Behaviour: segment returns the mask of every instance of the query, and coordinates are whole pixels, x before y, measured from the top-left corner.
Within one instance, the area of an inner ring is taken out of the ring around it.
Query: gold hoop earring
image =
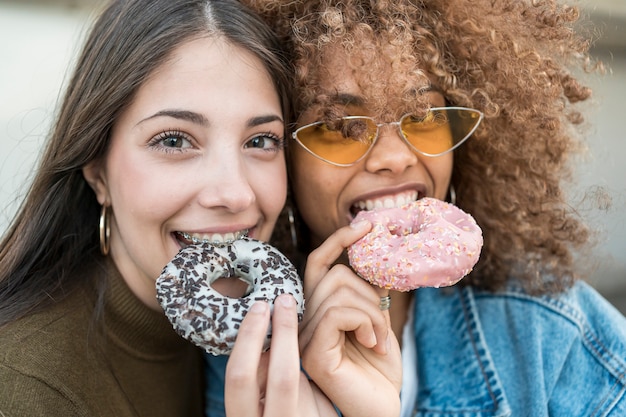
[[[290,228],[291,239],[293,247],[296,248],[298,247],[297,230],[295,224],[295,219],[293,210],[291,206],[287,206],[287,211]]]
[[[456,205],[456,194],[455,189],[453,184],[450,184],[449,189],[449,201],[452,205]]]
[[[110,226],[109,211],[107,206],[103,204],[101,210],[99,222],[99,228],[100,248],[102,255],[107,256],[109,252],[110,248]]]

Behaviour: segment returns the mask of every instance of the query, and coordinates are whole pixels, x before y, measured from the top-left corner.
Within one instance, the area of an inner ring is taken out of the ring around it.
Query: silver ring
[[[380,310],[384,311],[389,309],[391,305],[391,298],[388,294],[387,296],[383,297],[380,298],[380,302],[379,305]]]

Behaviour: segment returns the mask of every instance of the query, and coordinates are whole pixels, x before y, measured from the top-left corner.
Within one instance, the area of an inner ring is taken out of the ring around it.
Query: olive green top
[[[30,315],[0,329],[0,417],[36,416],[105,416],[109,417],[142,416],[157,417],[202,416],[201,351],[177,335],[162,312],[151,310],[133,295],[115,268],[111,267],[110,284],[106,294],[103,322],[94,323],[93,314],[96,296],[93,290],[74,291],[70,296],[40,313]]]

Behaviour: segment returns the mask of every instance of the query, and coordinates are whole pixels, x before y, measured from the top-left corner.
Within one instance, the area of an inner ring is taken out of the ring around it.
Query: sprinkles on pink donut
[[[482,231],[471,216],[454,205],[432,198],[424,198],[401,207],[359,212],[352,223],[367,219],[373,224],[372,229],[368,234],[348,248],[349,261],[353,269],[365,280],[380,287],[402,291],[408,291],[421,287],[439,287],[453,285],[469,273],[478,261],[483,242]]]

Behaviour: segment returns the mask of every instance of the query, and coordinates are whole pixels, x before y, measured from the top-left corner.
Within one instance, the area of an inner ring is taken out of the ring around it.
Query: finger
[[[345,332],[353,332],[360,343],[370,349],[376,342],[373,329],[365,313],[358,309],[344,308],[334,308],[327,311],[326,316],[315,329],[310,341],[303,349],[303,368],[312,376],[319,375],[319,372],[330,373],[339,368],[344,356],[345,340]]]
[[[264,414],[268,416],[291,415],[296,415],[298,408],[298,397],[300,373],[300,366],[298,340],[298,321],[295,298],[288,294],[284,294],[277,297],[272,318],[272,338],[270,352],[270,360],[267,381]]]
[[[305,273],[305,281],[313,281],[311,282],[306,282],[305,287],[314,287],[321,279],[341,255],[346,248],[362,237],[371,230],[371,223],[366,221],[362,221],[349,226],[346,226],[339,229],[330,236],[316,249],[309,254],[306,265],[307,273]]]
[[[379,308],[382,312],[383,316],[384,317],[388,327],[390,328],[391,326],[390,312],[391,308],[391,301],[393,298],[389,289],[382,288],[372,285],[377,294],[379,298]],[[388,302],[390,303],[386,309],[381,306],[383,299],[388,297],[392,297]]]
[[[257,301],[249,310],[241,324],[235,344],[227,364],[225,380],[225,407],[228,415],[236,416],[241,415],[259,415],[260,385],[258,378],[260,359],[269,322],[270,313],[268,303]]]
[[[373,328],[377,341],[375,350],[384,355],[386,343],[389,327],[389,313],[380,311],[380,298],[374,288],[366,282],[356,278],[353,272],[343,265],[334,266],[307,300],[307,307],[300,332],[301,346],[308,344],[315,330],[321,321],[327,320],[326,313],[329,309],[340,307],[356,309],[366,313],[368,321]]]
[[[332,267],[318,283],[314,289],[310,289],[308,294],[305,315],[318,309],[321,304],[343,289],[348,289],[352,291],[369,304],[375,305],[380,299],[375,288],[359,277],[349,267],[339,264]]]
[[[386,336],[387,320],[378,307],[379,301],[378,297],[370,298],[363,297],[354,287],[343,286],[338,288],[314,307],[308,308],[308,314],[301,327],[300,334],[301,343],[307,343],[315,330],[321,323],[329,320],[331,310],[343,308],[357,310],[362,313],[363,320],[368,322],[368,325],[375,329],[375,331],[381,335]],[[343,329],[349,331],[354,329]]]

